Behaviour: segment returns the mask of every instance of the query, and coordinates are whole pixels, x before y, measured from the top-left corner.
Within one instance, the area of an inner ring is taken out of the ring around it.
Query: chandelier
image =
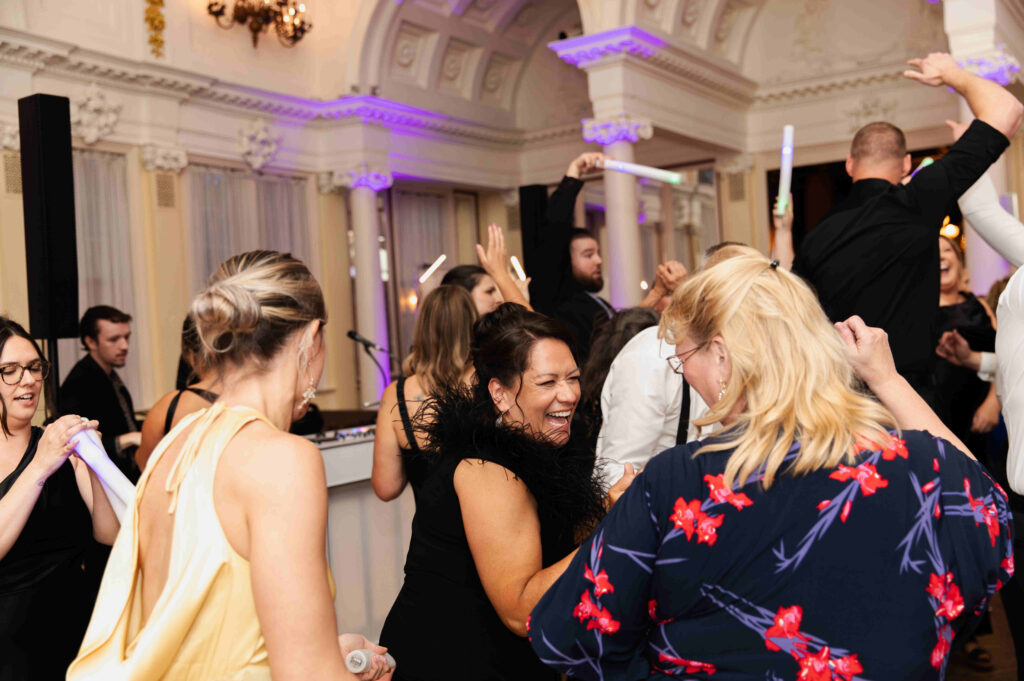
[[[251,32],[252,42],[255,49],[260,34],[267,31],[272,24],[279,41],[287,47],[293,46],[312,28],[312,24],[306,19],[306,5],[295,0],[236,0],[229,16],[223,0],[210,0],[207,7],[208,13],[214,17],[218,25],[224,28],[230,28],[236,24],[246,25]]]

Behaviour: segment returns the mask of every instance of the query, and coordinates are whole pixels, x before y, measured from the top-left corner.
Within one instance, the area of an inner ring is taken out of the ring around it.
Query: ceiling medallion
[[[209,0],[207,8],[209,13],[222,28],[230,28],[236,24],[246,25],[251,33],[253,48],[257,46],[259,35],[269,29],[272,24],[279,41],[287,47],[294,46],[312,28],[312,24],[306,19],[306,5],[296,0],[236,0],[229,16],[225,2],[221,0]]]

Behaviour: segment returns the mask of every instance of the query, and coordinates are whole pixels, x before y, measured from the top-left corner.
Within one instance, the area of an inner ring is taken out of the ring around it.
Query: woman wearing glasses
[[[112,544],[120,526],[95,475],[76,457],[71,457],[70,437],[84,428],[96,428],[96,421],[86,422],[77,416],[65,416],[44,429],[31,426],[50,370],[36,343],[20,324],[0,317],[0,485],[0,681],[62,679],[82,640],[92,607],[82,570],[82,559],[93,538],[105,544]]]
[[[1004,493],[896,371],[885,333],[854,317],[832,327],[808,285],[751,248],[684,282],[663,316],[660,330],[677,349],[676,363],[711,409],[697,424],[720,422],[725,427],[713,437],[665,451],[654,457],[578,551],[571,564],[530,613],[530,642],[542,661],[577,679],[691,678],[843,680],[859,678],[942,679],[953,640],[971,632],[991,596],[1013,573],[1010,513]],[[882,403],[857,389],[855,371]]]

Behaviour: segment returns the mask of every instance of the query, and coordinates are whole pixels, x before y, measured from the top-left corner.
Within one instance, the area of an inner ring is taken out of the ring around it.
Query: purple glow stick
[[[78,432],[70,440],[73,444],[78,455],[94,472],[101,483],[104,490],[119,521],[123,524],[128,507],[134,502],[136,488],[108,457],[94,429],[90,428]]]

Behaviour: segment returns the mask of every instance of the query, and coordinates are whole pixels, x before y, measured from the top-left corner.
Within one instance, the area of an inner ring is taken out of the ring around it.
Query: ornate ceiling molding
[[[605,146],[620,141],[637,142],[641,139],[650,139],[653,135],[653,128],[650,120],[622,115],[616,117],[603,119],[583,119],[583,138],[585,142],[598,144]]]
[[[752,103],[757,84],[738,73],[738,68],[712,55],[673,44],[653,33],[635,26],[627,26],[607,31],[549,43],[548,47],[566,62],[583,69],[587,69],[614,60],[634,58],[674,78],[700,86],[717,97],[726,99],[742,106]]]
[[[319,173],[317,177],[319,190],[322,193],[331,193],[343,188],[354,189],[360,187],[366,187],[375,192],[390,188],[393,183],[393,177],[389,171],[375,168],[364,162],[358,164],[354,169],[347,171],[336,170]]]
[[[902,72],[906,66],[901,63],[864,71],[842,73],[820,78],[803,80],[798,83],[788,83],[759,88],[754,97],[756,104],[778,104],[813,99],[825,95],[858,89],[863,87],[897,83],[903,80]]]
[[[150,172],[163,171],[179,172],[188,165],[187,151],[180,147],[163,146],[152,144],[148,144],[142,147],[141,160],[145,169]]]

